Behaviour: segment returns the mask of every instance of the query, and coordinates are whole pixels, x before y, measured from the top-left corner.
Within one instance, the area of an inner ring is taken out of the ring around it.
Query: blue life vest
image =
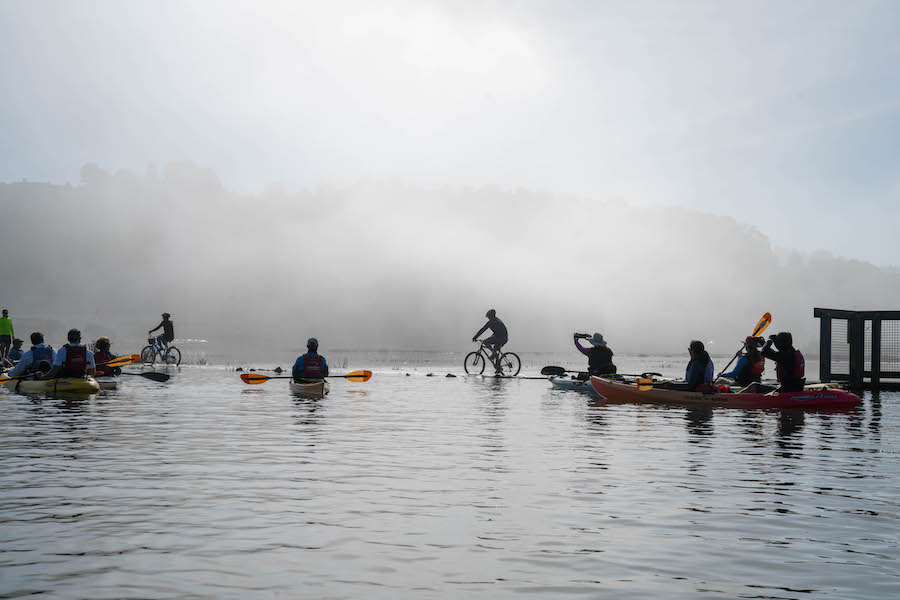
[[[53,360],[53,348],[47,344],[44,348],[31,347],[32,357],[32,362],[28,369],[33,372],[41,370],[40,367],[42,362],[48,363],[48,369]]]

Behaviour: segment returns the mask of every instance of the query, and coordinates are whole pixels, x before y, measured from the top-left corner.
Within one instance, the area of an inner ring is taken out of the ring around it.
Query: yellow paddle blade
[[[751,337],[757,337],[761,335],[768,327],[772,320],[771,314],[767,312],[762,317],[754,329]]]
[[[240,375],[240,378],[246,383],[252,385],[261,384],[269,380],[270,377],[263,375],[255,373],[245,373]]]
[[[106,363],[99,363],[102,365],[110,367],[118,367],[127,365],[132,364],[140,360],[140,355],[136,354],[132,354],[130,355],[124,355],[110,361]]]
[[[343,376],[342,376],[350,381],[359,382],[364,382],[369,380],[372,376],[372,372],[368,370],[358,370],[360,371],[355,371]]]
[[[649,379],[643,378],[638,378],[636,381],[638,391],[648,391],[653,389],[653,381]]]

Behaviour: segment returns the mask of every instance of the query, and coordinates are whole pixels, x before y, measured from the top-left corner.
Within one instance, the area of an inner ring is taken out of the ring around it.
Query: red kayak
[[[655,388],[645,391],[639,391],[636,384],[610,380],[592,376],[591,384],[595,391],[610,402],[666,404],[686,406],[704,406],[734,408],[848,408],[861,404],[861,398],[852,393],[838,389],[807,390],[799,392],[745,393],[708,393],[692,392]]]

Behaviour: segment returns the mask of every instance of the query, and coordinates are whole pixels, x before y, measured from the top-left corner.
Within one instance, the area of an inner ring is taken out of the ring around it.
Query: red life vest
[[[305,379],[319,379],[323,378],[323,360],[321,355],[308,353],[304,357],[304,368],[298,377]]]
[[[109,362],[112,358],[109,352],[97,351],[94,355],[96,367],[96,371],[98,375],[107,375],[111,376],[115,374],[115,369],[108,367],[105,365],[100,365],[99,363]]]
[[[87,348],[83,346],[71,346],[67,344],[63,347],[66,348],[66,357],[62,365],[60,377],[84,377],[87,373],[88,364],[87,357]]]
[[[795,349],[793,354],[794,362],[792,370],[787,376],[787,381],[797,381],[805,377],[805,360],[801,352]],[[776,374],[779,382],[785,382],[785,374],[781,364],[776,363]]]
[[[761,354],[759,360],[755,362],[750,362],[749,370],[752,375],[762,375],[764,371],[765,367],[765,358]]]

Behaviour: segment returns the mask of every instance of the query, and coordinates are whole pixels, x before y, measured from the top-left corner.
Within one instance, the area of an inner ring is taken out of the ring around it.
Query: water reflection
[[[698,443],[702,440],[696,438],[712,436],[714,432],[713,423],[713,408],[709,407],[691,407],[686,409],[685,418],[687,431],[693,437],[688,440],[692,443]]]

